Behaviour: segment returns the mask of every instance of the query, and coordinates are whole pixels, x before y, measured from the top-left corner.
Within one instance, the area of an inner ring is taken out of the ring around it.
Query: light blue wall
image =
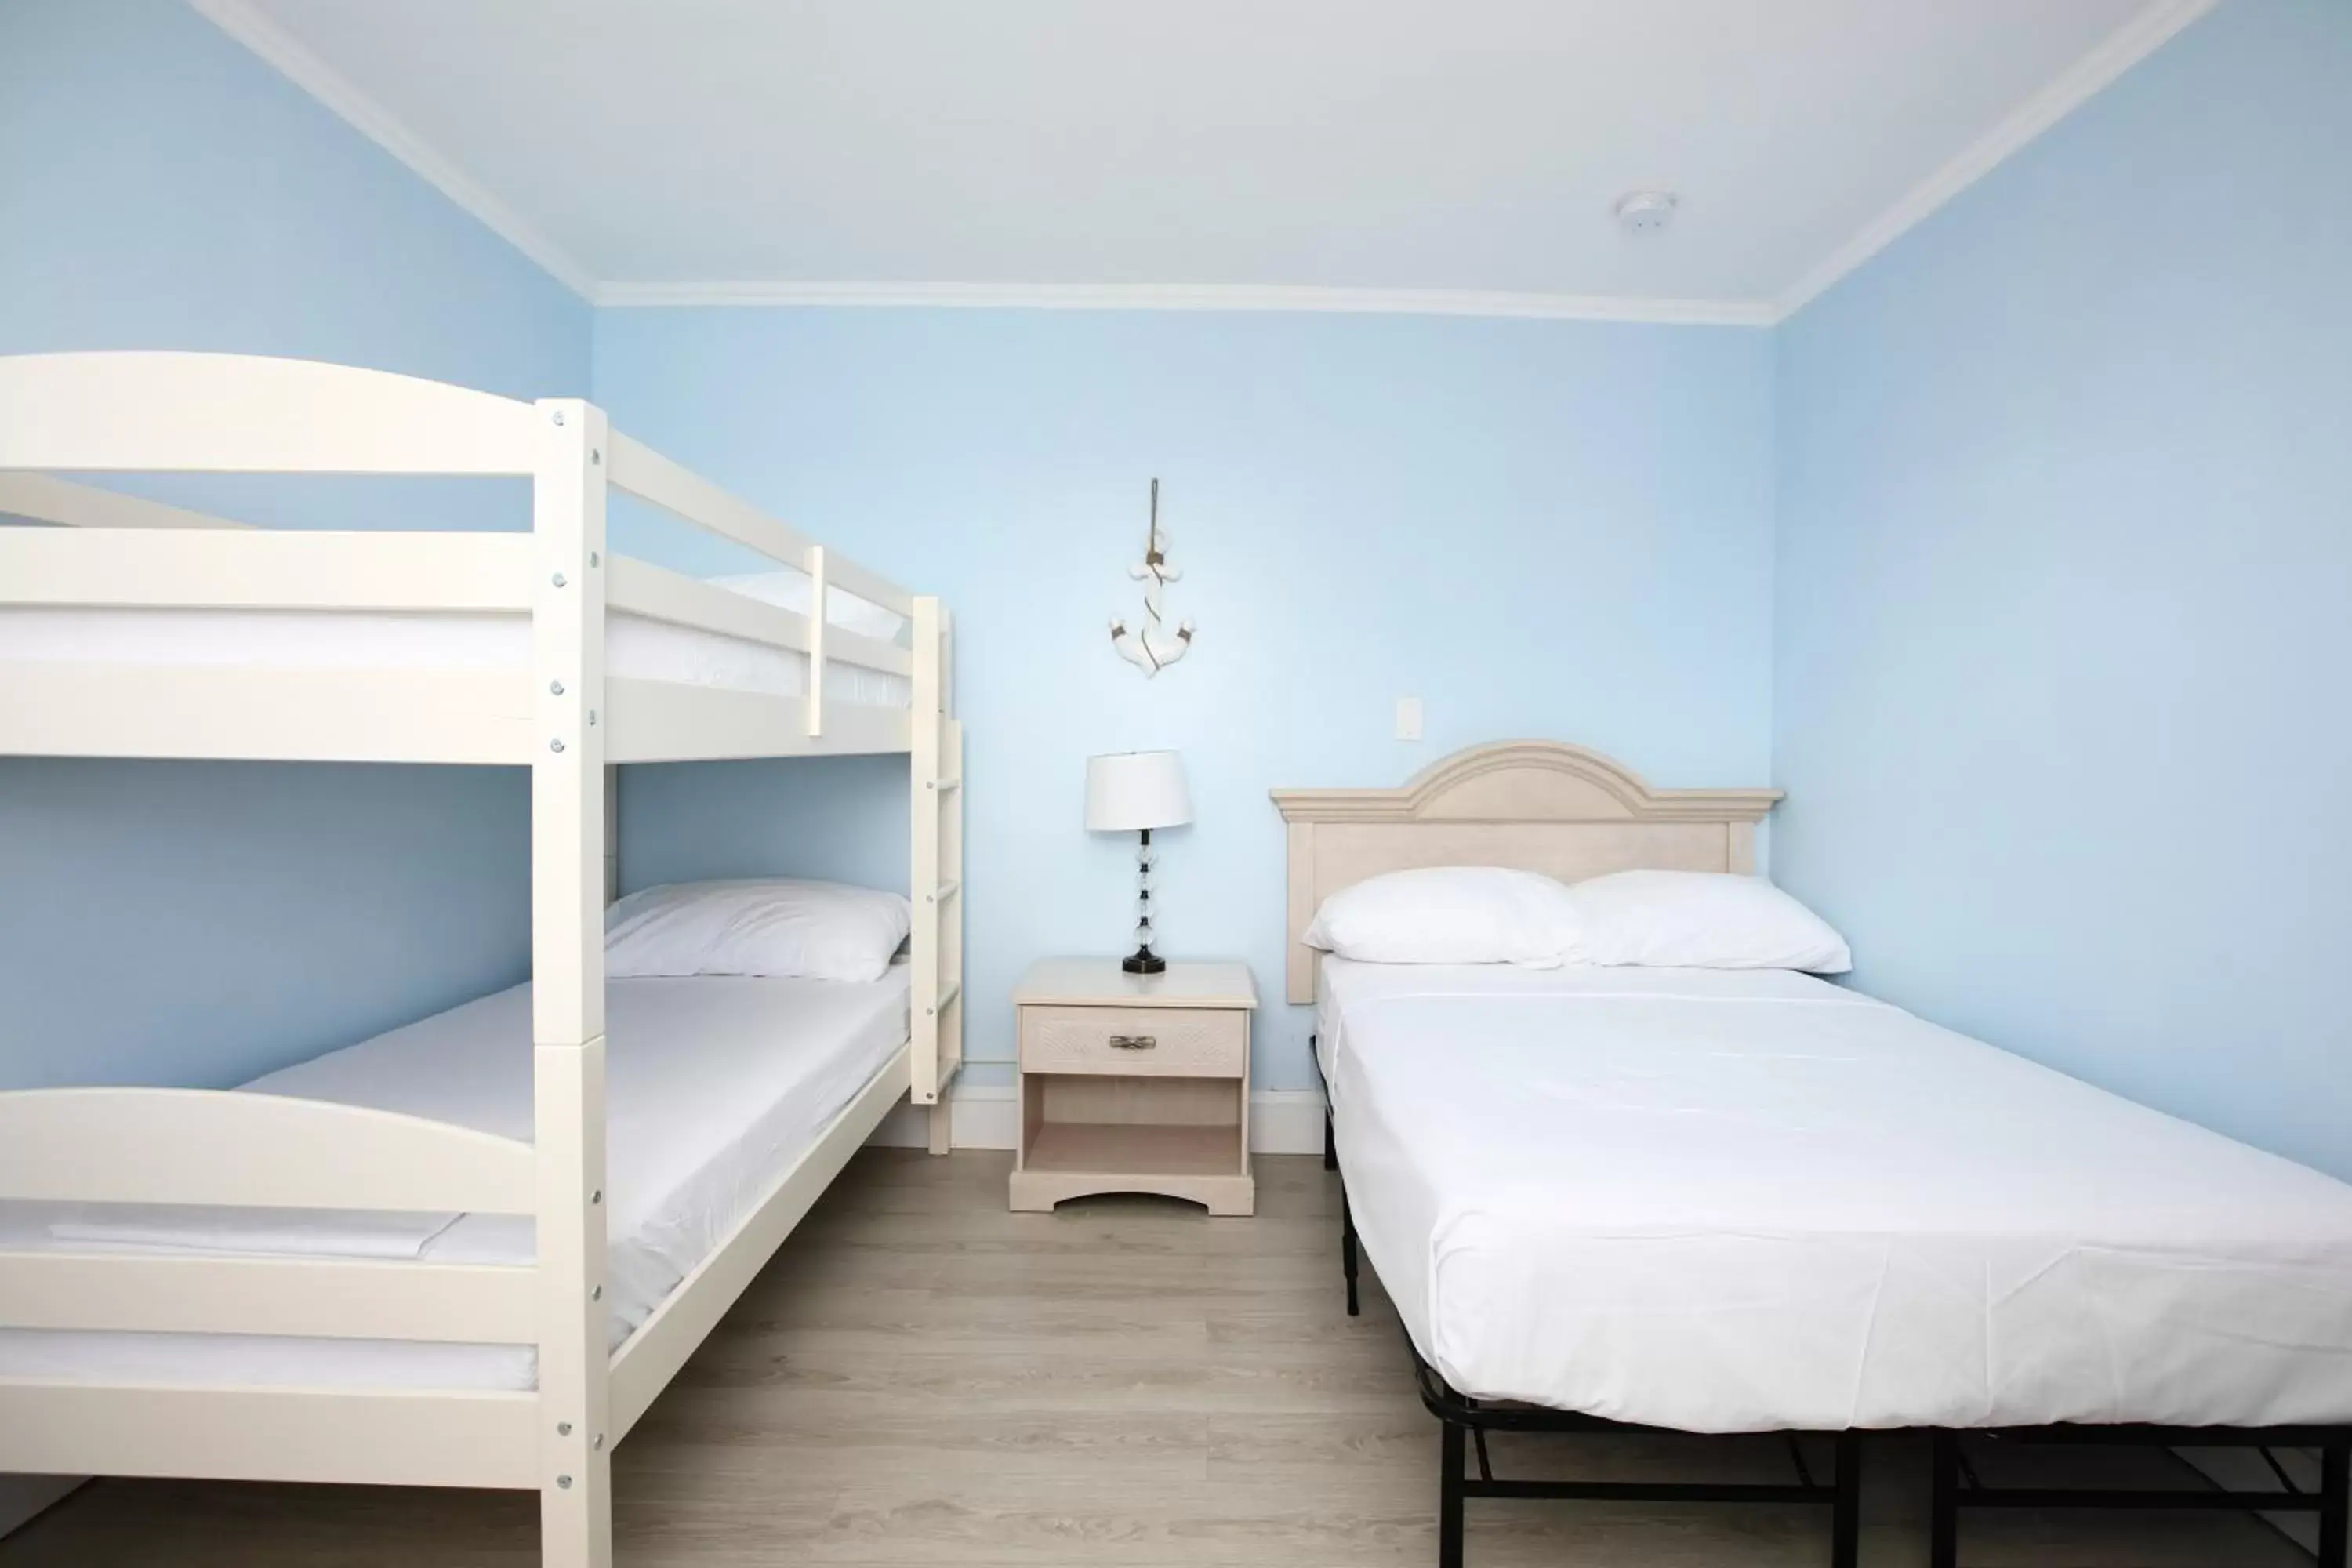
[[[1849,932],[1861,986],[2106,1087],[2352,1177],[2352,1031],[2342,986],[2352,925],[2352,844],[2335,804],[2352,773],[2352,8],[2339,0],[2231,0],[1787,325],[1781,339],[1776,781],[1790,792],[1775,838],[1775,873]]]
[[[1458,744],[1517,732],[1586,740],[1671,784],[1775,779],[1791,792],[1775,836],[1775,872],[1853,936],[1865,987],[2152,1102],[2348,1174],[2342,1016],[2326,987],[2352,921],[2352,852],[2328,826],[2325,792],[2352,760],[2340,715],[2352,574],[2352,13],[2336,0],[2229,3],[1778,332],[1390,318],[782,310],[604,311],[593,323],[593,393],[631,429],[957,609],[971,743],[971,1037],[976,1058],[1010,1057],[1006,990],[1034,954],[1117,949],[1127,921],[1128,847],[1079,831],[1081,760],[1100,749],[1175,744],[1192,765],[1200,822],[1166,838],[1161,880],[1168,950],[1247,956],[1268,995],[1262,1084],[1304,1087],[1306,1017],[1280,1007],[1279,784],[1389,784]],[[591,312],[527,261],[174,0],[15,0],[0,15],[0,348],[211,347],[373,363],[528,397],[590,388]],[[225,1082],[507,982],[523,970],[527,799],[519,775],[458,771],[4,762],[0,798],[0,1083],[125,1079]],[[899,759],[630,771],[622,806],[625,882],[777,869],[903,885]],[[273,524],[518,526],[520,487],[216,483],[171,493]],[[1108,653],[1103,620],[1131,610],[1144,482],[1160,474],[1197,651],[1150,684]],[[616,540],[698,571],[744,563],[623,510]],[[1391,703],[1409,692],[1429,704],[1423,742],[1390,739]]]
[[[517,396],[578,395],[586,372],[587,307],[538,268],[179,0],[12,0],[0,13],[0,316],[7,352],[164,347],[314,357],[425,375]]]
[[[1268,787],[1391,784],[1456,746],[1506,735],[1568,735],[1615,753],[1666,785],[1758,782],[1769,769],[1771,353],[1762,331],[1313,315],[694,310],[600,312],[594,391],[620,426],[912,587],[943,595],[958,617],[960,706],[969,727],[970,1050],[977,1060],[1010,1059],[1009,987],[1037,955],[1118,951],[1129,929],[1131,841],[1091,838],[1080,827],[1083,759],[1098,750],[1180,747],[1192,781],[1197,825],[1162,836],[1163,950],[1248,958],[1266,995],[1259,1083],[1291,1089],[1311,1084],[1306,1012],[1282,1006],[1282,841]],[[632,885],[722,869],[731,844],[765,869],[856,872],[903,884],[904,850],[877,830],[869,861],[839,834],[796,831],[862,808],[809,798],[826,788],[789,763],[624,780],[624,878]],[[1105,623],[1139,604],[1125,568],[1139,556],[1148,480],[1157,474],[1180,583],[1168,603],[1201,626],[1192,655],[1150,683],[1113,655]],[[887,814],[904,807],[899,762],[838,764]],[[1392,702],[1402,693],[1425,700],[1426,740],[1391,739]]]
[[[406,170],[175,0],[12,0],[0,9],[0,353],[120,347],[211,349],[331,359],[457,381],[518,396],[582,394],[587,385],[588,309]],[[79,1081],[230,1082],[514,981],[527,964],[527,784],[519,772],[5,760],[0,774],[0,1085]],[[226,481],[168,492],[262,522],[510,527],[527,521],[520,487],[347,482],[305,487]]]

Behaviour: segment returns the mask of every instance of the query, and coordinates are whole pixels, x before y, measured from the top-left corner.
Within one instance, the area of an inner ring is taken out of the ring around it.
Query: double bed
[[[1361,1242],[1423,1358],[1456,1391],[1695,1432],[2037,1426],[2063,1422],[2273,1427],[2352,1415],[2352,1187],[2101,1090],[1818,978],[1787,972],[1370,965],[1327,958],[1318,1017],[1336,1137]]]
[[[2255,1506],[2315,1510],[2329,1568],[2344,1562],[2352,1413],[2352,1187],[1933,1025],[1848,988],[1791,971],[1360,963],[1295,946],[1291,998],[1314,1002],[1334,1154],[1344,1178],[1349,1269],[1360,1242],[1402,1321],[1426,1404],[1441,1418],[1440,1562],[1463,1561],[1463,1502],[1483,1495],[1818,1502],[1832,1508],[1832,1563],[1857,1559],[1857,1430],[1925,1427],[1936,1433],[1934,1561],[1949,1568],[1963,1505]],[[1290,829],[1292,938],[1328,895],[1383,871],[1441,864],[1500,864],[1573,879],[1631,868],[1742,872],[1766,792],[1654,792],[1616,763],[1573,747],[1517,742],[1459,754],[1400,790],[1278,792]],[[2315,1493],[2047,1493],[1960,1486],[1962,1433],[2319,1448],[2325,1482]],[[1496,1480],[1482,1436],[1496,1427],[1838,1434],[1835,1480],[1742,1488]],[[1465,1437],[1478,1446],[1478,1474],[1465,1477]]]

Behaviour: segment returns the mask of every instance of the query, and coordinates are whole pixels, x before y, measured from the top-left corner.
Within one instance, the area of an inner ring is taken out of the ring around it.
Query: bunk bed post
[[[605,416],[581,399],[540,401],[533,501],[534,559],[533,647],[536,723],[532,745],[532,935],[535,1156],[537,1166],[536,1265],[540,1284],[537,1415],[542,1562],[551,1568],[606,1568],[611,1560],[608,1312],[603,1301],[605,1262],[604,892],[605,888],[604,688]]]
[[[936,597],[916,596],[912,605],[913,679],[909,718],[911,963],[910,1027],[912,1037],[910,1101],[931,1108],[928,1143],[933,1154],[948,1152],[950,1112],[943,1094],[956,1067],[960,1007],[961,820],[950,829],[950,819],[960,818],[960,772],[950,772],[961,738],[946,716],[950,647],[945,612]]]

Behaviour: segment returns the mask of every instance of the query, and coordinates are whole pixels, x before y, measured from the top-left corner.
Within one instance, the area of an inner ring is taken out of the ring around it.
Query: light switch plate
[[[1403,696],[1397,700],[1395,712],[1395,738],[1400,741],[1419,741],[1423,734],[1423,705],[1420,698],[1413,696]]]

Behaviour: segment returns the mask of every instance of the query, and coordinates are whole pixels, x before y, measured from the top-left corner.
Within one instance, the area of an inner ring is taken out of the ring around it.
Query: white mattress
[[[528,666],[531,657],[530,618],[516,615],[471,614],[0,607],[0,660],[79,661],[186,666],[262,664],[316,669],[488,670]],[[788,698],[807,693],[806,654],[614,611],[606,620],[606,670],[613,676],[734,689]],[[831,660],[826,671],[827,700],[903,708],[911,702],[911,681],[906,677]],[[782,572],[717,581],[719,585],[805,612],[808,580],[803,574]],[[834,592],[827,622],[874,636],[901,623],[898,616]]]
[[[908,1037],[908,970],[901,964],[873,984],[730,977],[623,979],[608,983],[608,1287],[612,1342],[617,1347],[893,1057]],[[0,1375],[198,1384],[529,1388],[535,1384],[534,1352],[528,1346],[442,1345],[391,1342],[0,1330]],[[247,1089],[403,1111],[528,1141],[533,1135],[529,986],[523,984],[254,1081]],[[525,1215],[424,1216],[412,1255],[444,1262],[522,1263],[533,1257],[532,1222]],[[53,1206],[0,1205],[0,1249],[91,1247],[55,1237],[48,1227],[67,1217]],[[323,1224],[319,1249],[335,1255],[381,1256],[382,1227],[361,1226],[340,1246]],[[179,1211],[191,1237],[234,1223],[237,1211]]]
[[[1421,1353],[1460,1392],[1689,1430],[2037,1425],[2064,1421],[2251,1425],[2352,1421],[2352,1186],[2130,1102],[1830,984],[1792,973],[1601,969],[1418,968],[1326,962],[1318,1047],[1330,1075],[1337,1139],[1360,1239]]]

